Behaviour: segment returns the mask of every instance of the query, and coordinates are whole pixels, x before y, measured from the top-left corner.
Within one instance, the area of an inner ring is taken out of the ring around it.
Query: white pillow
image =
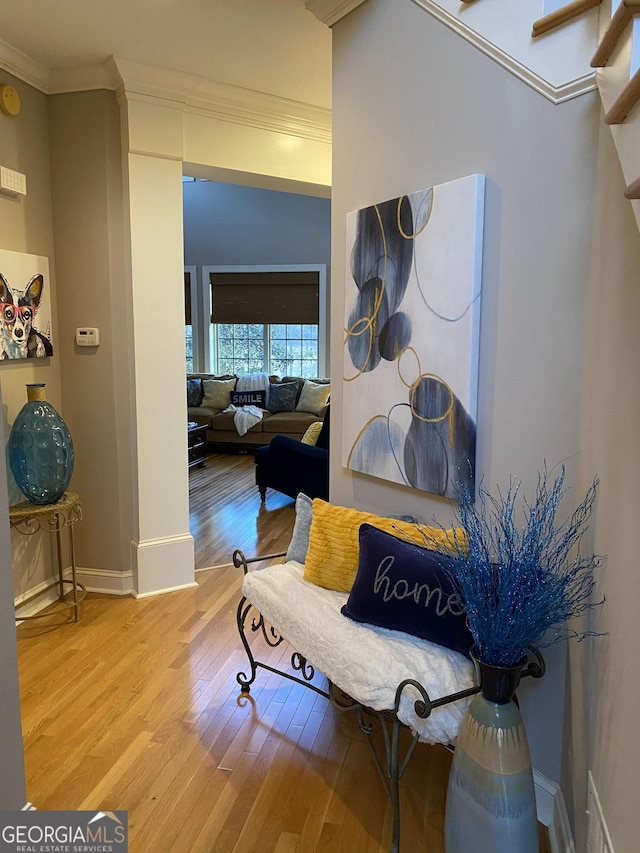
[[[316,383],[310,380],[305,380],[298,402],[296,406],[296,411],[309,412],[318,415],[327,403],[330,395],[330,383]]]
[[[203,407],[219,409],[226,409],[231,403],[231,392],[235,387],[237,381],[235,377],[227,380],[203,380],[203,399],[201,405]]]

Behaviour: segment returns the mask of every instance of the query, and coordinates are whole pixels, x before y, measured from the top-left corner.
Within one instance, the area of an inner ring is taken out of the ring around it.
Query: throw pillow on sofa
[[[319,435],[323,425],[323,421],[316,421],[308,427],[301,439],[302,443],[309,444],[307,445],[315,446]]]
[[[348,599],[340,612],[355,621],[393,630],[401,631],[458,651],[467,656],[473,643],[473,638],[467,625],[465,604],[447,571],[446,556],[407,542],[367,524],[362,524],[359,533],[359,562],[356,576]]]
[[[233,390],[230,395],[232,405],[240,407],[251,405],[264,409],[266,404],[266,391],[264,390],[241,391]]]
[[[295,408],[296,411],[309,412],[320,416],[322,410],[327,403],[330,395],[330,384],[326,383],[316,383],[310,380],[305,380],[298,402]]]
[[[201,405],[203,397],[203,390],[202,381],[199,377],[195,379],[187,379],[187,407],[198,407]]]
[[[231,392],[235,387],[237,381],[235,377],[227,380],[212,379],[210,380],[203,380],[203,394],[202,406],[217,409],[226,409],[231,403]]]
[[[282,412],[293,412],[295,409],[298,386],[296,382],[270,383],[267,404],[267,409],[270,413],[274,414]]]

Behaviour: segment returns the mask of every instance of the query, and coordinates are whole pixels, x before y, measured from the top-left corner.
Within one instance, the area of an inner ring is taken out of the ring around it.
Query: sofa
[[[312,499],[316,498],[329,499],[329,453],[330,409],[328,405],[323,424],[313,445],[282,435],[274,436],[273,441],[267,446],[257,448],[255,452],[255,477],[261,498],[264,503],[268,487],[295,499],[302,492]]]
[[[236,392],[239,376],[230,374],[188,373],[187,378],[187,403],[188,421],[207,426],[206,441],[211,448],[220,450],[255,449],[269,444],[274,436],[283,435],[300,441],[307,430],[313,423],[324,420],[330,391],[330,380],[326,378],[307,378],[292,376],[269,376],[269,392],[263,403],[255,402],[255,395],[250,395],[246,401],[259,406],[263,414],[262,420],[250,427],[244,435],[239,434],[234,418],[234,411],[225,411],[240,392]]]

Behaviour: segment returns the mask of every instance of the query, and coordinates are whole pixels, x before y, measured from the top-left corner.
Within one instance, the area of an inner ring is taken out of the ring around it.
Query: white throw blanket
[[[239,435],[242,436],[247,433],[249,429],[263,419],[263,410],[254,405],[239,406],[231,405],[223,411],[234,413],[234,424]]]
[[[234,412],[234,423],[239,436],[244,436],[250,428],[254,426],[263,419],[263,410],[252,404],[243,406],[230,405],[225,411]],[[265,394],[265,406],[268,401],[269,383],[269,375],[264,372],[255,372],[238,376],[235,391],[258,391],[263,390]]]
[[[268,402],[269,384],[269,377],[267,373],[263,372],[256,372],[252,373],[244,374],[238,377],[235,390],[240,391],[248,391],[265,390],[266,402]]]
[[[460,653],[401,632],[388,630],[357,623],[340,613],[340,608],[347,601],[348,594],[326,590],[303,580],[303,565],[291,561],[248,573],[243,579],[243,594],[295,649],[336,685],[364,705],[377,710],[393,709],[397,684],[406,679],[415,679],[424,686],[432,700],[474,686],[475,678],[473,664]],[[402,695],[398,715],[399,719],[419,734],[420,740],[432,743],[451,743],[455,738],[469,700],[460,700],[433,710],[425,721],[415,714],[414,701],[420,697],[415,688],[407,688]]]

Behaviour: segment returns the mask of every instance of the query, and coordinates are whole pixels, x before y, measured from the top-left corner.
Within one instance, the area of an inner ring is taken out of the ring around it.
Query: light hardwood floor
[[[126,809],[129,816],[130,852],[139,853],[375,853],[388,850],[391,832],[391,811],[366,746],[352,714],[337,711],[320,696],[262,671],[248,698],[240,697],[235,674],[247,666],[235,625],[241,579],[239,570],[225,566],[197,573],[198,587],[147,599],[88,595],[80,623],[64,622],[59,616],[19,626],[18,640],[28,798],[39,809]],[[204,541],[198,545],[202,560],[215,565],[227,563],[234,546],[259,554],[285,548],[293,521],[293,502],[268,492],[266,508],[244,490],[254,475],[251,456],[212,459],[207,469],[191,472],[192,493],[203,503],[191,513]],[[441,853],[445,793],[450,756],[444,748],[419,745],[402,782],[402,850]],[[209,506],[201,493],[216,493],[209,480],[233,493],[228,504],[213,499]],[[270,653],[272,663],[287,661],[291,650],[282,645]]]
[[[253,454],[213,454],[208,457],[207,467],[190,469],[190,529],[196,544],[195,564],[197,569],[230,563],[233,550],[239,548],[252,555],[273,553],[285,549],[290,539],[295,517],[294,500],[269,489],[266,501],[262,504],[255,481]]]

